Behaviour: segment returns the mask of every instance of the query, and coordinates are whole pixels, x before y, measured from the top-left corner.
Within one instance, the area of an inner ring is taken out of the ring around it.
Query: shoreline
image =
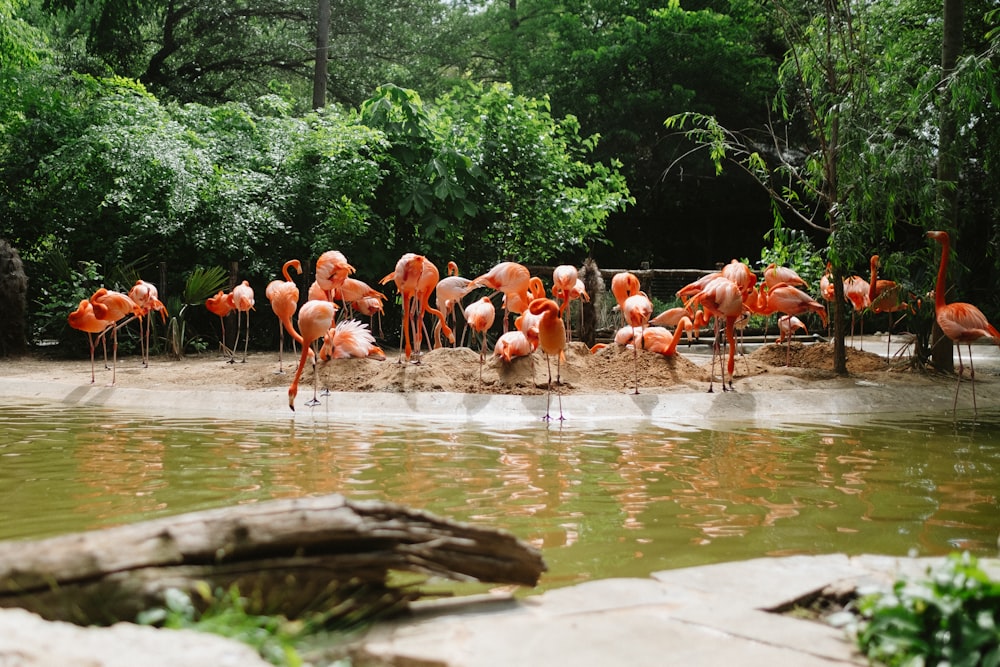
[[[462,425],[490,424],[545,425],[550,428],[624,428],[645,425],[700,428],[745,425],[749,423],[861,423],[871,418],[939,413],[943,417],[951,416],[955,385],[949,378],[925,379],[919,383],[886,383],[867,378],[853,377],[804,382],[788,381],[788,389],[755,389],[752,377],[737,383],[736,391],[707,393],[682,387],[666,391],[642,393],[569,394],[560,396],[565,420],[544,421],[546,395],[471,394],[448,392],[333,392],[321,399],[321,405],[311,408],[300,403],[294,412],[288,408],[286,391],[281,388],[247,389],[235,388],[155,389],[68,383],[22,377],[4,377],[0,379],[0,400],[8,402],[44,402],[76,407],[99,407],[167,417],[194,416],[259,421],[327,422],[331,421],[376,422],[388,419]],[[1000,406],[1000,384],[993,377],[976,379],[977,406],[981,413]],[[971,389],[964,382],[959,395],[957,418],[972,417]],[[559,415],[559,398],[553,394],[550,405],[553,418]]]

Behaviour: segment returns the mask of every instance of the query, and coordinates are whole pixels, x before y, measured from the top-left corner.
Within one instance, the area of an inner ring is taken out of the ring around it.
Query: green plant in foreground
[[[1000,582],[992,581],[978,566],[975,558],[965,553],[952,555],[939,567],[929,570],[927,579],[919,581],[897,580],[891,591],[864,595],[857,602],[857,612],[861,617],[856,626],[857,640],[862,652],[872,660],[893,666],[941,665],[958,666],[1000,666]]]
[[[301,667],[302,661],[293,644],[308,631],[304,623],[286,619],[280,616],[257,615],[248,613],[246,601],[234,586],[227,592],[218,589],[213,595],[206,585],[198,591],[208,605],[200,613],[191,598],[179,589],[168,589],[165,595],[165,606],[151,609],[141,613],[137,619],[138,623],[176,629],[189,629],[221,635],[250,645],[265,659],[274,664],[286,667]]]

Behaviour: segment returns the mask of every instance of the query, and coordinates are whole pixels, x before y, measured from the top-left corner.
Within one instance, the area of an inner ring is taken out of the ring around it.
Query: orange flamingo
[[[340,286],[334,289],[331,295],[334,300],[340,300],[347,311],[348,310],[353,311],[353,304],[367,298],[372,298],[383,301],[387,298],[384,294],[376,290],[363,281],[346,276]]]
[[[724,277],[721,271],[707,273],[696,280],[682,287],[676,294],[682,301],[686,301],[700,292],[712,281],[720,277]]]
[[[373,327],[375,318],[379,317],[379,337],[382,337],[381,320],[381,316],[384,311],[384,307],[383,300],[376,297],[363,297],[359,300],[355,301],[350,304],[352,309],[359,314],[370,318],[370,327]]]
[[[128,295],[139,307],[142,314],[138,316],[140,327],[140,347],[143,366],[148,368],[149,356],[149,343],[151,324],[149,317],[152,311],[159,312],[164,323],[168,315],[166,307],[158,298],[158,292],[154,284],[139,279],[130,290]]]
[[[284,331],[288,331],[294,340],[292,318],[298,306],[299,290],[297,285],[290,275],[289,270],[294,269],[300,274],[302,273],[301,264],[298,258],[286,261],[282,268],[284,280],[275,280],[270,282],[265,291],[265,295],[279,321],[279,365],[278,374],[283,374],[283,351]]]
[[[334,328],[330,328],[324,336],[324,341],[319,352],[319,359],[325,362],[331,359],[366,358],[371,358],[382,361],[386,358],[383,350],[375,344],[375,339],[368,326],[360,321],[352,319],[342,319]]]
[[[538,325],[538,336],[539,346],[545,355],[548,372],[548,385],[545,421],[551,421],[550,408],[552,385],[550,355],[557,355],[557,385],[561,379],[561,363],[565,358],[566,337],[564,324],[560,316],[558,303],[548,298],[539,298],[529,303],[528,313],[539,316]],[[561,403],[561,394],[559,394],[559,420],[564,421]]]
[[[569,307],[572,301],[577,300],[589,302],[590,298],[582,279],[576,278],[571,287],[567,288],[561,285],[553,285],[552,293],[554,297],[562,302],[561,308],[564,312],[563,316],[567,329],[567,337],[568,341],[572,341],[572,332],[571,328]],[[580,313],[581,329],[583,325],[583,312],[581,308]]]
[[[673,334],[664,326],[654,326],[646,327],[642,333],[642,345],[645,350],[667,357],[676,356],[676,348],[682,333],[693,323],[688,317],[684,316],[679,321]]]
[[[617,304],[618,309],[622,317],[623,324],[625,324],[624,313],[624,304],[626,299],[640,292],[641,287],[640,282],[636,276],[630,272],[625,271],[617,273],[612,277],[611,286],[611,290]]]
[[[791,268],[777,266],[775,263],[771,263],[765,269],[763,273],[765,285],[770,288],[783,283],[792,286],[801,286],[808,289],[808,283],[803,279]]]
[[[403,316],[402,327],[405,359],[408,363],[412,354],[411,329],[411,312],[426,257],[412,253],[406,253],[398,260],[394,271],[386,275],[380,281],[381,285],[387,284],[390,280],[394,281],[402,301]]]
[[[509,363],[516,357],[522,357],[531,355],[535,347],[526,335],[520,330],[514,330],[503,334],[498,338],[494,347],[494,355],[501,358],[504,362]]]
[[[718,338],[720,322],[724,320],[726,341],[729,346],[727,368],[722,371],[722,391],[732,390],[733,374],[735,366],[735,342],[734,327],[736,319],[743,314],[743,301],[738,285],[722,275],[711,280],[687,302],[686,306],[702,305],[707,314],[715,318],[716,326],[716,338]],[[713,393],[714,366],[718,342],[713,347],[713,357],[709,393]],[[726,377],[726,369],[729,375],[729,384],[727,390]],[[720,354],[720,368],[722,362]]]
[[[221,331],[220,346],[220,352],[231,359],[235,353],[225,343],[226,338],[224,322],[224,318],[228,316],[233,309],[233,303],[231,294],[226,294],[223,290],[219,290],[215,295],[206,299],[205,305],[208,310],[220,318]]]
[[[454,323],[453,327],[458,328],[456,311],[464,314],[464,310],[461,306],[462,298],[469,290],[470,279],[458,275],[458,265],[453,261],[449,261],[447,267],[447,277],[440,279],[435,287],[435,302],[437,309],[444,313],[446,323],[450,320]],[[434,348],[441,347],[441,325],[439,321],[434,327]]]
[[[827,320],[826,307],[807,294],[792,286],[783,284],[779,284],[768,290],[767,296],[768,305],[776,312],[797,316],[809,312],[818,314],[825,327]],[[786,366],[790,364],[790,336],[786,343]]]
[[[852,311],[851,334],[853,343],[855,316],[861,314],[860,336],[863,338],[863,311],[870,306],[869,295],[870,288],[869,283],[859,276],[853,275],[843,280],[845,298],[852,304]],[[860,346],[863,350],[863,340]]]
[[[127,295],[120,292],[108,290],[102,287],[97,290],[90,298],[94,315],[97,319],[106,322],[111,329],[113,338],[112,387],[116,382],[117,351],[118,347],[117,334],[118,328],[125,325],[134,317],[138,317],[142,312],[134,301]]]
[[[640,292],[626,298],[623,304],[622,311],[626,324],[632,328],[633,336],[633,348],[635,383],[635,394],[639,394],[638,379],[638,344],[636,328],[640,329],[638,336],[642,335],[642,330],[647,327],[653,308],[652,303],[644,293]]]
[[[959,370],[953,405],[953,414],[957,408],[957,397],[964,370],[960,347],[962,343],[966,343],[969,354],[970,370],[974,411],[974,416],[977,412],[975,392],[975,378],[971,347],[972,342],[984,337],[992,338],[994,343],[1000,345],[1000,333],[976,306],[963,302],[947,303],[945,299],[946,288],[945,283],[950,251],[950,237],[946,231],[928,231],[926,235],[941,244],[942,250],[935,290],[935,316],[938,324],[944,333],[958,348]]]
[[[355,272],[355,268],[347,262],[346,258],[340,251],[330,250],[321,254],[316,263],[316,269],[315,280],[319,288],[326,292],[328,301],[334,301],[333,292],[341,286],[349,275]]]
[[[517,327],[517,320],[526,315],[528,307],[533,300],[546,297],[546,290],[540,278],[536,276],[532,276],[529,280],[526,296],[519,293],[512,293],[509,295],[504,295],[502,300],[504,309],[509,313],[514,313],[519,316],[515,320],[515,327]],[[530,320],[535,317],[529,315],[528,318]]]
[[[723,276],[733,281],[738,287],[742,295],[746,295],[752,291],[757,282],[757,276],[746,264],[733,258],[730,263],[724,267],[721,272]]]
[[[775,341],[779,344],[787,340],[791,340],[794,335],[795,331],[801,329],[804,333],[808,334],[808,330],[804,323],[797,317],[790,315],[786,315],[778,319],[779,338]],[[787,364],[787,356],[786,358],[786,366]]]
[[[249,312],[254,306],[254,292],[247,280],[243,280],[241,284],[234,287],[231,292],[231,296],[233,307],[237,312],[237,331],[236,340],[234,343],[234,350],[238,347],[238,343],[240,328],[241,313],[246,313],[245,322],[245,335],[244,352],[242,363],[246,363],[248,341],[249,337]],[[235,363],[235,355],[230,358],[229,363]]]
[[[73,328],[87,333],[90,352],[92,371],[91,384],[95,384],[95,351],[96,343],[94,335],[98,335],[97,340],[101,340],[104,344],[105,358],[105,366],[107,365],[106,358],[106,340],[104,336],[109,325],[106,321],[98,319],[94,314],[93,306],[89,300],[85,299],[80,301],[77,309],[69,314],[68,323]]]
[[[565,313],[569,305],[571,298],[571,293],[577,288],[578,274],[578,270],[573,265],[558,265],[553,271],[553,277],[552,294],[560,303],[560,310],[565,322],[566,318]],[[567,332],[568,340],[572,340],[571,326],[567,325]]]
[[[820,280],[820,294],[825,303],[826,309],[829,317],[830,305],[836,299],[834,287],[832,283],[832,265],[828,261],[825,271]],[[828,337],[830,332],[828,325]]]
[[[882,313],[889,313],[889,321],[887,343],[887,359],[890,355],[892,330],[898,321],[894,323],[892,313],[906,310],[909,306],[903,296],[902,287],[894,281],[878,278],[879,255],[871,255],[870,261],[871,277],[869,284],[869,301],[872,311],[877,314]],[[906,315],[900,316],[900,320]]]
[[[405,360],[409,362],[415,346],[419,352],[421,344],[421,332],[423,325],[423,315],[428,312],[437,316],[441,325],[441,329],[450,342],[454,342],[454,333],[444,320],[444,314],[429,305],[429,299],[438,281],[439,273],[435,265],[424,256],[406,252],[397,262],[395,270],[382,278],[379,284],[385,284],[393,280],[402,299],[403,317],[402,327],[403,331]]]
[[[444,313],[430,305],[430,299],[440,279],[439,271],[434,263],[425,258],[418,282],[415,297],[417,307],[416,316],[414,324],[416,337],[415,347],[420,352],[422,341],[422,333],[426,331],[424,323],[424,315],[429,314],[437,316],[440,329],[448,341],[454,344],[455,340],[454,333],[447,323]],[[428,333],[428,349],[431,349],[431,339]]]
[[[302,349],[300,357],[294,377],[288,391],[289,399],[289,407],[294,411],[294,403],[298,390],[299,382],[307,359],[313,351],[312,347],[314,342],[322,338],[332,326],[337,308],[331,301],[323,300],[309,300],[299,310],[298,320],[299,330],[293,336],[298,342]],[[318,372],[314,366],[314,391],[313,398],[305,404],[311,406],[318,405]]]
[[[481,334],[481,341],[479,346],[480,356],[480,380],[482,383],[482,369],[485,358],[485,353],[487,346],[487,333],[489,329],[493,324],[495,317],[495,308],[489,297],[485,296],[466,307],[464,311],[464,316],[473,332]]]
[[[520,303],[530,304],[528,295],[531,278],[529,270],[524,266],[515,262],[506,261],[497,264],[486,273],[479,276],[472,280],[468,287],[468,291],[480,287],[486,287],[503,292],[505,297],[503,331],[507,331],[509,327],[508,319],[511,312],[519,312],[512,309],[513,304],[510,300],[514,297],[520,299]]]

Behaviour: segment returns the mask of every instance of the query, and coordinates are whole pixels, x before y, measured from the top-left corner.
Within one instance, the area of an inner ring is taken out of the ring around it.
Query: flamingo
[[[786,315],[778,319],[779,337],[776,342],[779,344],[787,339],[791,340],[795,331],[801,329],[804,333],[808,334],[808,330],[803,322],[797,317],[790,315]]]
[[[638,347],[635,330],[637,327],[641,330],[648,326],[653,307],[652,303],[644,293],[640,292],[626,298],[623,304],[622,311],[626,324],[632,328],[633,334],[633,349],[635,380],[635,394],[639,394],[638,381]]]
[[[566,311],[564,317],[567,328],[567,339],[571,342],[572,336],[569,313],[569,305],[575,300],[590,301],[590,296],[586,290],[585,284],[582,279],[577,278],[572,287],[567,290],[560,287],[553,286],[553,296],[563,301],[561,308]],[[583,325],[583,312],[581,308],[580,313],[581,329]]]
[[[529,289],[531,278],[530,272],[527,267],[515,262],[506,261],[499,263],[493,267],[488,272],[477,277],[468,284],[467,292],[479,287],[486,287],[503,292],[505,298],[503,328],[504,333],[508,330],[508,317],[511,312],[518,312],[511,309],[513,295],[520,299],[520,303],[529,304]]]
[[[289,271],[294,268],[298,273],[302,273],[300,260],[296,259],[286,261],[282,268],[284,281],[278,280],[271,281],[265,290],[265,294],[270,303],[272,309],[279,321],[279,365],[278,374],[284,374],[282,366],[284,333],[283,329],[289,332],[294,341],[292,318],[298,306],[299,292],[298,286],[290,276]]]
[[[775,311],[791,316],[798,316],[810,311],[819,315],[825,327],[827,322],[827,316],[825,306],[800,290],[790,285],[778,284],[767,291],[767,305]],[[790,365],[790,349],[791,335],[786,342],[786,366]]]
[[[707,323],[708,319],[703,308],[695,311],[683,306],[677,306],[664,311],[649,320],[649,324],[654,326],[677,327],[683,322],[683,329],[689,341],[693,338],[698,338],[699,329]]]
[[[835,289],[831,281],[832,277],[832,264],[827,262],[825,271],[820,280],[820,290],[821,296],[826,303],[825,303],[828,314],[830,309],[829,304],[835,301]],[[830,333],[828,326],[828,337]]]
[[[473,331],[482,334],[481,342],[479,346],[480,356],[480,380],[482,383],[482,369],[485,357],[485,352],[487,345],[487,333],[489,329],[493,324],[495,317],[495,308],[489,297],[485,296],[466,307],[464,311],[464,316],[469,326]]]
[[[327,293],[326,300],[333,301],[333,292],[342,286],[347,277],[356,270],[347,262],[346,258],[340,251],[330,250],[321,254],[316,263],[315,281],[320,289]]]
[[[543,419],[547,421],[551,421],[550,408],[552,385],[550,357],[557,354],[557,385],[561,379],[560,366],[565,357],[566,340],[564,323],[559,313],[559,305],[553,300],[546,298],[537,298],[529,304],[528,313],[539,316],[538,323],[538,345],[542,350],[546,359],[548,374],[546,413]],[[559,394],[559,420],[564,421],[561,403],[561,394]]]
[[[90,352],[92,371],[91,385],[95,383],[95,352],[96,342],[93,335],[98,334],[98,339],[104,343],[105,359],[106,366],[106,341],[104,335],[108,327],[108,322],[98,319],[94,314],[93,306],[89,300],[85,299],[80,301],[77,309],[68,315],[68,323],[73,328],[87,333]]]
[[[724,320],[726,341],[729,346],[729,350],[727,366],[729,377],[729,385],[728,390],[732,390],[732,380],[735,364],[735,344],[734,327],[736,319],[742,315],[743,309],[743,299],[737,284],[721,275],[707,282],[702,289],[687,302],[686,306],[701,305],[707,314],[715,318],[716,324],[716,335],[718,335],[720,320]],[[713,393],[714,367],[717,345],[713,345],[713,357],[709,393]],[[722,383],[723,391],[727,391],[725,370],[722,372]]]
[[[844,279],[843,283],[845,298],[852,304],[852,311],[851,334],[853,343],[855,316],[863,311],[870,306],[869,295],[870,288],[869,283],[862,278],[855,275]],[[862,317],[860,332],[863,339],[863,317]],[[861,349],[863,349],[863,340],[861,344]]]
[[[127,323],[131,318],[121,321],[128,316],[139,317],[142,311],[128,295],[101,287],[90,298],[94,316],[99,320],[104,321],[111,328],[113,340],[112,387],[116,382],[117,348],[118,350],[117,332],[119,327]]]
[[[509,363],[516,357],[530,356],[534,350],[535,347],[526,335],[520,330],[514,330],[503,334],[498,338],[494,347],[494,355],[501,358],[504,362]]]
[[[220,351],[225,356],[229,356],[232,360],[234,353],[225,343],[226,336],[225,333],[224,318],[229,315],[233,308],[233,302],[230,294],[226,294],[223,290],[219,290],[215,295],[206,299],[205,305],[209,312],[219,316],[221,328]]]
[[[733,281],[738,287],[742,295],[746,295],[752,291],[757,282],[757,276],[746,264],[733,258],[730,263],[724,267],[721,272],[723,276]]]
[[[450,319],[457,325],[456,306],[459,313],[464,313],[461,307],[461,300],[468,291],[471,280],[458,275],[458,265],[453,261],[449,261],[447,267],[447,276],[439,281],[435,287],[435,302],[437,309],[444,313],[446,322]],[[439,321],[434,327],[435,348],[441,347],[441,326]]]
[[[624,314],[624,304],[627,298],[639,293],[641,288],[640,282],[636,276],[630,272],[625,271],[617,273],[612,277],[611,286],[611,290],[623,319],[623,324],[625,323]]]
[[[417,310],[414,324],[416,337],[416,348],[419,354],[424,328],[424,315],[428,313],[437,317],[439,327],[449,341],[454,344],[455,340],[454,333],[447,323],[444,313],[438,309],[431,306],[430,301],[431,294],[434,293],[440,278],[439,271],[434,263],[426,259],[423,263],[421,274],[418,280],[415,296]],[[428,349],[431,345],[430,337],[428,334]]]
[[[350,304],[351,308],[357,313],[370,318],[370,327],[373,327],[375,317],[379,316],[379,337],[382,337],[381,320],[381,316],[384,311],[384,307],[383,300],[375,297],[362,297],[361,299]]]
[[[424,263],[427,259],[423,256],[412,253],[406,253],[398,260],[394,271],[386,275],[380,280],[380,284],[387,284],[390,280],[394,281],[402,300],[403,318],[402,324],[404,343],[404,352],[406,361],[409,362],[412,352],[411,331],[411,311],[415,298]]]
[[[299,330],[293,336],[301,346],[302,350],[295,374],[288,391],[290,409],[294,411],[294,402],[297,395],[299,382],[307,359],[312,349],[313,343],[323,337],[332,326],[337,308],[335,304],[326,300],[309,300],[299,310],[298,320]],[[308,406],[318,405],[318,373],[314,370],[314,394],[312,399],[305,404]]]
[[[890,355],[892,330],[894,326],[892,313],[905,310],[908,306],[907,302],[903,299],[902,287],[894,281],[878,278],[879,255],[871,255],[870,261],[871,277],[869,284],[869,300],[871,309],[875,313],[889,313],[889,319],[887,350],[887,359]]]
[[[765,285],[770,288],[783,283],[788,285],[795,286],[809,287],[808,283],[803,279],[791,268],[777,266],[775,263],[771,263],[765,269],[763,273]]]
[[[244,353],[242,363],[246,363],[247,350],[249,335],[249,312],[254,306],[254,291],[247,280],[243,280],[241,284],[234,287],[231,292],[231,297],[233,309],[237,311],[237,331],[236,340],[234,343],[234,351],[238,344],[240,328],[240,313],[246,313],[245,324],[246,331],[245,334]],[[229,363],[235,363],[235,354],[230,358]]]
[[[332,291],[331,296],[333,300],[339,299],[343,304],[345,308],[353,311],[353,304],[368,298],[373,298],[382,302],[387,298],[384,294],[376,290],[363,281],[352,278],[348,276],[344,278],[343,282],[336,288]]]
[[[148,368],[149,354],[149,343],[151,324],[148,317],[153,310],[159,312],[164,323],[168,315],[166,307],[158,298],[158,292],[154,284],[138,279],[127,295],[139,306],[142,314],[138,317],[140,325],[140,347],[143,366]]]
[[[558,265],[553,271],[553,278],[552,295],[561,302],[560,311],[565,320],[565,313],[571,300],[571,295],[577,288],[577,282],[582,288],[582,281],[579,281],[579,274],[577,268],[571,265]],[[567,332],[568,340],[572,340],[571,326],[567,325]]]
[[[974,416],[977,411],[975,392],[975,376],[970,343],[984,337],[992,338],[994,343],[1000,345],[1000,333],[976,306],[963,302],[946,303],[945,296],[946,289],[945,282],[950,250],[950,237],[946,231],[928,231],[926,235],[941,244],[942,250],[935,290],[935,319],[944,333],[958,347],[959,369],[953,405],[953,414],[957,408],[957,397],[964,370],[960,348],[961,343],[965,343],[969,352],[970,370],[974,411]]]
[[[687,317],[683,315],[672,335],[666,327],[658,326],[652,326],[644,328],[642,334],[642,345],[645,350],[667,357],[676,356],[676,348],[682,332],[686,330],[693,322]]]
[[[354,319],[343,319],[334,327],[329,329],[324,336],[324,341],[319,352],[319,359],[325,362],[331,359],[364,358],[371,358],[382,361],[386,358],[383,350],[375,344],[375,338],[366,324]]]

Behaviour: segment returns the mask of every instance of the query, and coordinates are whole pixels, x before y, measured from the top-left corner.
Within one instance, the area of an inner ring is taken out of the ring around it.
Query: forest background
[[[1000,12],[990,0],[842,0],[558,1],[328,0],[0,0],[0,256],[17,255],[27,277],[26,302],[0,301],[5,323],[22,319],[24,334],[4,334],[0,352],[19,351],[26,341],[57,340],[82,349],[86,342],[67,328],[65,315],[100,285],[126,291],[138,276],[158,284],[173,318],[205,297],[207,268],[236,266],[259,294],[287,259],[314,260],[323,250],[340,249],[371,285],[391,270],[404,251],[426,254],[441,267],[453,259],[471,277],[499,261],[578,265],[588,256],[605,268],[712,268],[733,258],[790,265],[815,285],[828,261],[836,278],[866,273],[869,254],[880,254],[882,275],[905,285],[928,332],[933,315],[919,302],[933,286],[936,247],[923,236],[927,229],[948,229],[956,245],[949,300],[968,299],[998,320],[1000,190],[994,173],[1000,146],[998,62]],[[254,335],[263,341],[276,332],[261,322]],[[190,308],[191,328],[207,327]]]

